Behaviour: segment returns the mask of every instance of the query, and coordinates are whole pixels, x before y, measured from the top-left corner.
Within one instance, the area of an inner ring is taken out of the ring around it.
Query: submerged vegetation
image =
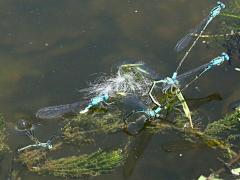
[[[95,152],[89,154],[75,155],[68,156],[55,159],[50,158],[52,152],[56,152],[61,151],[62,142],[58,147],[59,148],[54,148],[49,151],[45,149],[35,149],[25,150],[19,154],[18,161],[26,165],[29,170],[36,173],[41,174],[49,174],[60,177],[77,177],[96,176],[110,172],[119,166],[123,164],[127,156],[126,152],[122,149],[118,147],[116,150],[104,150],[100,149]],[[123,125],[119,111],[114,111],[113,113],[97,110],[91,114],[79,115],[70,119],[66,119],[67,122],[65,126],[61,129],[62,133],[62,137],[61,139],[63,143],[77,145],[77,146],[91,143],[95,142],[95,138],[97,135],[114,133],[122,129]],[[55,143],[53,147],[57,146]]]
[[[65,157],[55,158],[54,159],[50,158],[52,152],[61,150],[61,148],[57,148],[50,151],[42,149],[35,149],[23,151],[19,155],[18,161],[24,163],[30,171],[40,174],[49,174],[60,177],[78,177],[95,176],[108,173],[112,171],[116,168],[124,164],[125,160],[128,156],[128,145],[124,148],[119,148],[115,150],[106,151],[101,149],[89,154],[77,155],[73,155]],[[187,140],[197,144],[202,143],[211,148],[222,150],[224,158],[236,157],[235,147],[236,143],[232,144],[232,139],[238,138],[237,132],[234,134],[231,133],[236,130],[239,123],[240,112],[236,111],[222,119],[211,123],[203,130],[180,127],[181,121],[186,122],[185,117],[179,117],[174,123],[153,121],[146,126],[146,130],[155,133],[162,132],[166,133],[173,129],[182,133],[184,138]],[[70,143],[79,144],[86,142],[82,139],[87,138],[87,142],[94,140],[94,134],[99,133],[113,133],[118,131],[124,126],[119,126],[118,122],[121,116],[116,114],[112,115],[108,114],[103,118],[103,124],[98,122],[95,116],[101,119],[98,112],[95,115],[91,114],[72,118],[72,122],[85,123],[85,127],[89,125],[89,129],[86,135],[79,127],[70,133],[65,129],[74,128],[76,124],[72,127],[68,124],[63,130],[64,134],[63,142],[69,141],[72,137]],[[228,135],[232,135],[226,138],[222,135]],[[112,119],[112,123],[108,124],[110,119]],[[91,137],[90,141],[88,138]],[[113,117],[109,119],[108,117]]]
[[[230,1],[229,1],[223,13],[220,14],[220,18],[221,24],[219,28],[217,28],[217,31],[213,33],[207,34],[201,36],[205,41],[202,42],[211,42],[213,47],[219,47],[221,46],[226,49],[227,54],[233,59],[238,60],[240,59],[240,0],[232,0]]]
[[[225,23],[229,25],[227,26],[225,26],[224,29],[227,30],[232,30],[236,32],[239,30],[240,30],[240,26],[239,23],[237,23],[240,19],[240,1],[238,0],[230,0],[228,4],[226,9],[224,13],[221,14],[222,18],[223,16],[226,21]]]
[[[223,119],[218,120],[213,122],[213,123],[208,124],[208,125],[204,132],[207,135],[211,136],[211,137],[223,140],[226,142],[231,143],[235,143],[239,144],[240,140],[240,136],[239,132],[240,126],[240,111],[237,111],[227,116]]]
[[[108,173],[123,163],[124,159],[124,154],[123,154],[121,149],[120,149],[109,152],[105,152],[101,150],[99,150],[96,152],[89,154],[82,155],[78,156],[73,156],[65,158],[61,158],[56,160],[52,160],[48,161],[45,163],[40,167],[35,169],[35,172],[47,172],[56,176],[67,177],[95,176]]]
[[[55,176],[64,177],[80,177],[97,176],[103,174],[109,173],[110,172],[119,166],[123,164],[125,157],[124,151],[120,149],[116,149],[118,150],[113,150],[108,152],[102,151],[104,150],[99,150],[93,153],[75,156],[64,157],[54,160],[51,159],[47,160],[46,157],[46,152],[40,151],[38,150],[26,151],[19,155],[19,159],[25,164],[26,164],[30,171],[35,172],[41,174],[51,174]]]
[[[0,153],[3,153],[7,151],[8,149],[9,151],[9,148],[7,144],[6,143],[6,131],[4,119],[2,115],[0,113]]]
[[[67,123],[62,129],[64,140],[67,143],[71,143],[81,145],[79,144],[89,143],[93,143],[94,141],[94,135],[104,134],[108,134],[116,132],[120,130],[123,126],[123,122],[120,115],[121,115],[120,111],[116,111],[111,113],[109,112],[94,112],[96,113],[86,115],[84,114],[73,117],[71,120],[67,119]]]

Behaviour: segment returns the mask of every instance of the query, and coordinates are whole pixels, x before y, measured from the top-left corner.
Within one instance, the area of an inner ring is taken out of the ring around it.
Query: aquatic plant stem
[[[226,17],[237,18],[235,19],[240,19],[240,16],[232,14],[224,13],[221,14],[221,15]]]
[[[176,91],[176,95],[179,100],[180,101],[184,112],[189,121],[190,126],[193,130],[193,124],[192,122],[191,113],[188,106],[186,101],[181,92],[180,89],[177,89]]]

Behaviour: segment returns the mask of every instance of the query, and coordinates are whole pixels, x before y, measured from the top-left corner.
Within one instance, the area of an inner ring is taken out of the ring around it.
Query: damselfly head
[[[221,7],[222,9],[226,7],[225,4],[221,3],[223,2],[218,1],[217,4],[217,5]]]
[[[223,60],[229,61],[230,59],[229,55],[226,53],[224,52],[220,55],[225,59]]]
[[[21,119],[17,121],[15,129],[19,131],[26,131],[34,129],[33,128],[33,124],[26,120],[22,119]]]
[[[228,62],[229,65],[232,65],[232,59],[227,53],[223,52],[221,55],[224,59],[224,60]]]
[[[217,4],[218,5],[214,7],[210,12],[210,21],[222,12],[220,11],[225,8],[225,4],[221,3],[223,2],[218,1]]]

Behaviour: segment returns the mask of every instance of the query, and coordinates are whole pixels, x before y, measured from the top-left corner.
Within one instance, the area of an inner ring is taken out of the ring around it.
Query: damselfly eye
[[[16,128],[18,131],[22,131],[31,130],[33,127],[32,123],[31,123],[28,121],[23,119],[19,119],[21,120],[18,120],[16,124]]]

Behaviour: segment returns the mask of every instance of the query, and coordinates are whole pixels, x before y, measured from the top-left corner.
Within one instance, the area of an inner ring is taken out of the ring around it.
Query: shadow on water
[[[1,64],[0,71],[0,111],[6,119],[8,130],[10,147],[15,150],[20,144],[29,143],[27,137],[17,135],[12,128],[18,119],[23,118],[29,119],[40,127],[37,133],[42,139],[46,139],[52,135],[61,124],[61,120],[45,122],[37,120],[34,115],[37,109],[46,106],[75,102],[84,98],[77,90],[87,87],[91,74],[102,72],[110,73],[112,66],[128,59],[141,60],[147,63],[163,76],[171,74],[175,70],[179,57],[172,51],[175,44],[187,31],[193,27],[206,15],[209,8],[214,4],[208,1],[173,0],[169,1],[154,0],[146,1],[132,1],[128,0],[120,1],[95,0],[83,1],[66,1],[60,0],[50,1],[27,1],[21,2],[15,1],[0,1],[0,60]],[[112,174],[94,178],[95,179],[169,179],[173,179],[186,174],[185,178],[192,178],[198,176],[200,172],[205,172],[207,168],[216,163],[216,155],[205,147],[195,148],[191,146],[187,149],[179,150],[175,153],[165,152],[162,147],[166,143],[181,142],[177,135],[169,133],[165,135],[152,135],[145,131],[136,138],[135,144],[126,165]],[[187,97],[200,97],[216,92],[223,96],[223,101],[203,105],[200,109],[208,114],[211,120],[222,116],[222,109],[226,109],[227,104],[231,103],[232,97],[239,97],[239,86],[232,87],[231,83],[235,82],[237,76],[235,72],[227,71],[223,69],[218,69],[208,74],[200,80],[186,92]],[[183,70],[195,67],[210,59],[221,51],[215,52],[200,45],[195,48],[184,66]],[[6,155],[1,162],[0,180],[6,177],[11,163],[11,155]],[[51,176],[42,177],[28,172],[24,167],[19,167],[23,179],[58,179]],[[192,158],[196,159],[195,164],[189,164]],[[198,159],[194,158],[200,154],[204,154]],[[179,153],[183,153],[183,157],[179,157]],[[196,90],[196,85],[200,90]]]

